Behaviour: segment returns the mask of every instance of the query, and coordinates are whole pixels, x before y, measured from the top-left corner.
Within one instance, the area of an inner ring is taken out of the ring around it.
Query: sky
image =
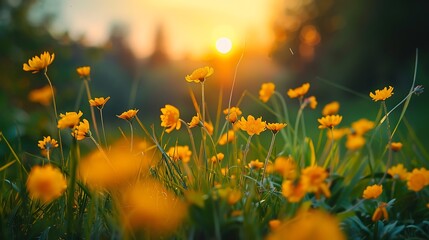
[[[271,25],[277,13],[279,0],[160,0],[70,0],[66,1],[48,0],[42,0],[34,8],[34,19],[40,12],[48,12],[56,14],[52,32],[59,35],[67,30],[73,39],[79,39],[82,35],[90,45],[102,44],[107,40],[112,24],[118,24],[125,27],[128,37],[128,42],[138,57],[145,57],[150,55],[153,50],[156,28],[162,27],[166,40],[166,48],[171,58],[200,57],[215,50],[216,40],[222,37],[230,38],[233,44],[233,49],[237,49],[245,44],[247,48],[268,53],[274,36],[271,30]]]

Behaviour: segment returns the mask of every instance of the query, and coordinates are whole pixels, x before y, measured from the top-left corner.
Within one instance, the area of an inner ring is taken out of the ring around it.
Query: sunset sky
[[[58,34],[67,30],[73,38],[78,38],[83,35],[89,44],[95,45],[105,42],[109,34],[112,24],[118,24],[126,26],[129,44],[139,58],[150,55],[153,49],[154,35],[158,26],[162,26],[166,39],[166,47],[171,58],[192,57],[200,57],[215,50],[216,40],[222,37],[231,39],[233,46],[233,50],[239,48],[246,42],[246,48],[255,49],[261,52],[267,52],[273,40],[273,35],[271,31],[271,25],[275,16],[280,10],[278,6],[278,0],[215,0],[128,0],[124,1],[112,0],[72,0],[66,1],[44,0],[33,8],[36,16],[38,12],[53,12],[56,16],[53,26],[53,32]]]

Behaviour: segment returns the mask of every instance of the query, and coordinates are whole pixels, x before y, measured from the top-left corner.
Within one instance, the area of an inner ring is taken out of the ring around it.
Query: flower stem
[[[130,152],[134,151],[133,150],[133,134],[134,136],[133,131],[133,126],[131,121],[128,121],[130,126],[130,137],[131,141],[130,142]]]
[[[93,124],[97,138],[98,141],[100,141],[100,137],[96,121],[95,114],[93,107],[90,107],[91,115],[93,123]],[[88,101],[92,99],[89,84],[89,80],[85,78],[84,81],[85,86],[87,94]]]
[[[388,159],[386,165],[386,169],[382,177],[380,181],[381,184],[384,180],[386,176],[392,160],[392,151],[391,147],[392,137],[390,126],[390,121],[388,116],[387,107],[385,101],[382,101],[382,105],[384,110],[386,114],[385,116],[386,116],[387,131],[388,137]]]
[[[102,108],[99,108],[100,114],[101,125],[102,127],[103,139],[105,144],[106,150],[107,148],[107,143],[105,131],[103,116],[103,113]]]
[[[179,119],[186,127],[189,135],[192,148],[194,152],[193,156],[195,164],[198,166],[200,166],[199,157],[198,159],[197,154],[194,138],[192,132],[189,127],[187,123],[184,120],[180,119]]]
[[[275,140],[276,135],[277,134],[273,133],[271,141],[267,155],[265,160],[263,172],[261,182],[260,184],[262,185],[265,177],[266,169],[268,162],[269,159],[271,155],[273,147]]]
[[[300,101],[300,107],[298,111],[295,123],[294,132],[294,136],[293,145],[294,149],[297,143],[298,133],[298,129],[300,120],[304,107],[303,102],[302,104],[302,99],[298,100]]]
[[[249,151],[251,139],[253,135],[249,135],[249,137],[248,137],[245,149],[243,151],[243,157],[242,162],[245,166],[246,164],[246,158]]]
[[[69,164],[69,173],[70,179],[68,185],[67,207],[67,234],[68,238],[73,239],[74,223],[74,200],[75,188],[76,178],[77,164],[78,158],[79,152],[78,154],[79,149],[77,141],[74,137],[73,139],[72,146],[72,156],[70,159]]]

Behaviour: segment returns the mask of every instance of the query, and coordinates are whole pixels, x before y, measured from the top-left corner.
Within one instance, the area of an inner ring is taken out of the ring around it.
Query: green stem
[[[382,101],[383,108],[386,114],[387,131],[388,137],[388,146],[387,144],[388,150],[388,159],[386,165],[386,169],[380,181],[380,185],[383,182],[386,176],[392,160],[392,147],[391,149],[392,136],[390,126],[390,122],[389,118],[387,114],[387,107],[385,103],[385,101]]]
[[[67,236],[69,239],[73,239],[74,223],[74,198],[75,190],[76,176],[79,146],[76,139],[74,138],[73,137],[72,148],[72,156],[70,160],[69,173],[70,171],[70,180],[68,186],[67,207]]]
[[[133,126],[131,121],[128,121],[130,126],[130,137],[131,141],[130,142],[130,152],[134,151],[133,150],[133,134],[134,136],[133,131]]]
[[[197,154],[194,138],[192,132],[188,125],[184,120],[180,119],[179,119],[186,127],[189,135],[192,148],[194,152],[193,156],[195,164],[198,166],[200,166],[201,162],[200,164],[199,160],[197,156]]]
[[[101,107],[99,110],[100,112],[100,116],[102,129],[103,137],[106,149],[107,149],[107,143],[105,131],[103,116],[103,112]]]
[[[90,107],[91,115],[93,123],[94,128],[96,133],[97,139],[99,141],[100,141],[100,137],[99,133],[95,116],[95,113],[93,107]],[[84,82],[87,94],[88,101],[92,99],[89,84],[89,79],[88,81],[85,77]]]
[[[265,160],[263,172],[261,182],[260,184],[262,185],[265,177],[266,169],[268,162],[269,159],[271,155],[273,147],[275,140],[276,135],[277,134],[273,133],[271,141],[267,155]]]
[[[300,104],[300,107],[298,111],[295,123],[294,132],[294,136],[293,147],[295,148],[297,143],[298,133],[298,129],[301,116],[304,108],[303,105],[301,97],[299,100]]]
[[[4,138],[3,139],[10,150],[15,159],[16,159],[26,174],[28,175],[28,171],[25,168],[20,159],[6,138],[3,134],[4,133],[0,132],[0,138]]]

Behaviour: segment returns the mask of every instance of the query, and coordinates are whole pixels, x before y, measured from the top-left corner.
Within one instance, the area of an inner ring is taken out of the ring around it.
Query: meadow
[[[148,124],[142,120],[147,113],[143,110],[132,108],[112,116],[103,114],[103,109],[113,101],[106,92],[104,96],[93,96],[91,86],[91,66],[84,66],[76,68],[76,74],[83,83],[87,100],[80,103],[84,111],[57,112],[57,99],[62,93],[55,90],[56,79],[50,79],[49,70],[55,60],[55,53],[44,52],[28,59],[21,69],[31,75],[43,76],[37,81],[46,81],[46,86],[32,91],[28,100],[46,106],[46,115],[52,115],[50,121],[38,127],[51,134],[38,136],[39,154],[31,154],[17,142],[10,142],[6,134],[0,131],[0,143],[8,150],[1,161],[1,239],[272,239],[429,239],[429,176],[428,163],[429,155],[406,119],[407,109],[416,95],[423,94],[423,86],[416,84],[417,58],[413,81],[409,83],[409,92],[403,96],[395,96],[395,86],[387,86],[362,94],[372,101],[362,110],[371,109],[378,113],[370,119],[364,118],[348,119],[349,125],[344,124],[343,112],[352,111],[343,108],[340,101],[332,101],[322,106],[317,102],[317,91],[307,82],[289,89],[277,89],[275,82],[263,82],[258,91],[242,94],[238,102],[232,102],[234,88],[235,77],[227,106],[220,100],[216,107],[209,105],[205,98],[214,92],[204,86],[217,70],[207,65],[196,69],[185,76],[176,76],[179,84],[191,84],[199,93],[190,92],[191,105],[185,110],[196,112],[191,119],[182,119],[179,107],[168,103],[159,110],[159,122]],[[127,127],[105,128],[105,120],[119,117]],[[241,107],[244,101],[254,107],[248,113]],[[109,138],[105,134],[114,131],[121,137]],[[82,142],[91,148],[82,149]]]

